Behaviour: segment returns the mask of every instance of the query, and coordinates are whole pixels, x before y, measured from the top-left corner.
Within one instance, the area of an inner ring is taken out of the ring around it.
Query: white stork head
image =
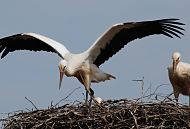
[[[180,61],[180,53],[178,52],[174,52],[172,56],[173,64],[173,76],[176,71],[177,66]]]
[[[59,67],[60,75],[59,88],[60,90],[61,86],[62,80],[66,70],[67,66],[67,61],[65,60],[61,60],[58,67]]]

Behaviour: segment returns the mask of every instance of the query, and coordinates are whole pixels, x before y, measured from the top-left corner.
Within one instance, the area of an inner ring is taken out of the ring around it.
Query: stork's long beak
[[[65,67],[66,69],[65,65],[64,67],[61,65],[59,65],[60,76],[59,87],[60,90],[61,86],[64,74],[65,74]]]
[[[174,60],[173,63],[173,77],[176,71],[177,65],[179,62],[179,61]]]

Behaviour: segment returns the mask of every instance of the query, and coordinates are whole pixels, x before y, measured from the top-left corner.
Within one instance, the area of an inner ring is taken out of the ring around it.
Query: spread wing
[[[1,58],[3,58],[10,52],[12,52],[16,50],[22,50],[39,51],[44,51],[57,53],[60,57],[64,58],[65,54],[69,52],[63,45],[54,40],[44,36],[38,34],[32,33],[20,33],[22,34],[18,34],[10,36],[3,38],[0,39],[0,54],[2,51],[2,55]]]
[[[92,62],[99,67],[99,66],[115,54],[131,41],[136,39],[138,38],[142,38],[151,35],[158,34],[162,34],[171,38],[176,37],[180,38],[181,37],[179,36],[184,34],[180,31],[184,31],[184,29],[180,26],[185,24],[176,21],[180,19],[162,19],[160,20],[149,21],[137,22],[133,22],[117,24],[112,26],[96,40],[96,42],[88,49]]]

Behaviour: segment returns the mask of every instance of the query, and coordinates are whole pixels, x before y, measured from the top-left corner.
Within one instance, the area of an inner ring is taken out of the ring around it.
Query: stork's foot
[[[85,102],[86,110],[89,114],[91,111],[91,106],[94,95],[94,91],[90,88],[90,90],[88,91],[86,91],[86,99]],[[90,99],[88,103],[88,100],[88,94],[90,95]]]
[[[89,106],[89,110],[91,107],[92,101],[94,97],[94,92],[90,87],[90,95]]]
[[[91,104],[90,100],[86,102],[85,100],[85,102],[82,106],[82,108],[81,108],[85,114],[90,114],[91,112]]]
[[[176,106],[179,106],[178,99],[179,98],[175,98],[176,104]]]

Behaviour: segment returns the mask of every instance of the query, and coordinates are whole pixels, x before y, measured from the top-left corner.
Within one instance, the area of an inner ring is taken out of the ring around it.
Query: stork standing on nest
[[[174,52],[172,58],[173,62],[171,66],[169,67],[168,68],[168,73],[170,81],[173,87],[173,90],[174,96],[177,102],[178,102],[179,93],[180,94],[181,94],[189,96],[189,107],[190,105],[190,64],[182,62],[181,61],[181,57],[179,52]]]
[[[70,52],[67,48],[58,42],[54,40],[44,36],[38,34],[32,33],[23,33],[14,35],[0,39],[0,52],[3,52],[1,58],[5,57],[8,53],[17,50],[23,50],[44,51],[53,52],[58,54],[61,58],[59,65],[60,74],[60,78],[59,89],[61,86],[62,79],[64,74],[69,77],[75,77],[84,85],[86,92],[86,105],[88,100],[88,94],[90,94],[92,100],[94,97],[94,93],[91,87],[91,82],[96,82],[96,83],[107,80],[114,79],[116,78],[112,75],[104,72],[98,67],[111,57],[115,54],[122,48],[131,41],[136,39],[145,37],[151,35],[158,34],[162,34],[171,38],[174,36],[179,37],[184,34],[180,31],[185,29],[180,27],[184,23],[176,22],[180,19],[162,19],[160,20],[149,21],[137,22],[132,22],[116,24],[112,26],[106,31],[95,41],[90,48],[83,52],[79,54],[74,54]],[[79,43],[76,45],[82,45]]]

